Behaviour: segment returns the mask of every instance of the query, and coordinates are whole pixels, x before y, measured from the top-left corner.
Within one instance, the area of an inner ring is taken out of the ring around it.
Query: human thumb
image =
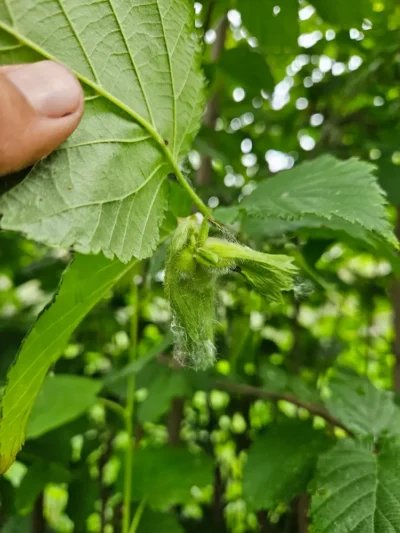
[[[47,155],[64,141],[77,127],[82,116],[84,99],[81,87],[74,75],[66,67],[51,61],[42,61],[37,63],[0,67],[0,176],[22,169],[34,163]]]

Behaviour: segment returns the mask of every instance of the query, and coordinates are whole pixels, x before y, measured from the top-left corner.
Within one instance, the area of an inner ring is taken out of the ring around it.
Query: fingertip
[[[21,65],[6,72],[6,77],[20,92],[38,115],[49,118],[58,118],[77,113],[83,105],[83,92],[79,82],[72,72],[64,66],[53,61],[46,60],[36,63]]]
[[[14,172],[32,164],[45,157],[55,149],[73,133],[78,126],[84,112],[84,96],[80,84],[72,72],[62,65],[51,61],[43,61],[38,63],[0,68],[0,175]]]

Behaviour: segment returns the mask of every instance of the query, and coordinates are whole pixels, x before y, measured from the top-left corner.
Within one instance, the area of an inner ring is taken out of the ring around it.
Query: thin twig
[[[131,510],[132,476],[133,458],[134,444],[133,446],[134,434],[134,425],[133,421],[134,411],[135,387],[135,374],[129,376],[127,383],[127,398],[125,410],[125,419],[126,431],[128,435],[128,443],[125,456],[125,462],[124,466],[125,470],[124,487],[123,522],[123,533],[129,533],[130,528]],[[138,322],[138,289],[134,280],[132,286],[131,304],[134,310],[131,319],[131,333],[130,362],[136,358],[137,348]]]
[[[296,518],[297,524],[297,529],[298,533],[307,533],[309,530],[309,522],[308,515],[310,503],[310,499],[308,494],[304,493],[299,495],[294,502],[294,507]]]
[[[100,533],[104,533],[106,528],[107,522],[106,511],[107,505],[110,495],[110,487],[105,484],[105,469],[106,465],[109,460],[112,453],[112,437],[108,434],[106,442],[105,449],[99,460],[99,479],[101,499],[100,504]]]
[[[250,385],[231,382],[227,381],[217,380],[210,387],[231,393],[249,396],[274,401],[285,401],[294,405],[305,409],[312,415],[321,417],[333,426],[343,429],[349,436],[354,436],[354,433],[348,428],[338,419],[329,413],[325,407],[321,404],[307,402],[289,393],[282,393],[268,390],[258,387]],[[164,355],[159,355],[156,360],[161,364],[166,365],[177,370],[183,367],[173,359]]]
[[[44,495],[42,491],[36,500],[32,514],[32,527],[31,529],[32,533],[45,533],[46,529],[46,521],[44,515]]]
[[[251,396],[263,399],[279,401],[279,400],[286,401],[292,404],[305,409],[311,414],[322,418],[332,425],[342,429],[350,435],[353,435],[352,431],[348,428],[339,420],[330,414],[322,404],[313,404],[302,400],[289,393],[283,393],[273,392],[254,386],[224,381],[217,381],[215,385],[220,390],[232,393]]]
[[[114,412],[124,420],[125,418],[125,411],[123,407],[118,403],[114,401],[107,398],[101,397],[100,396],[99,400],[106,408]]]
[[[180,432],[181,426],[184,416],[184,399],[180,397],[177,397],[172,400],[167,422],[168,439],[168,443],[173,446],[177,446],[180,442]]]

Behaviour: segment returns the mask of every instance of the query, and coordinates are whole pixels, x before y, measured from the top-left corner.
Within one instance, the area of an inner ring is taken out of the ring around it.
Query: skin
[[[84,104],[83,92],[79,83],[72,73],[64,66],[50,61],[42,61],[37,63],[8,66],[0,66],[0,177],[27,167],[45,157],[71,135],[78,126],[83,114]]]

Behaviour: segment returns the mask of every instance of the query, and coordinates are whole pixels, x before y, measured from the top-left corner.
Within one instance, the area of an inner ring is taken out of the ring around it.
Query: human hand
[[[77,127],[82,116],[84,104],[83,92],[79,83],[75,77],[66,67],[51,61],[42,61],[36,63],[20,65],[0,66],[0,176],[23,169],[46,156],[72,134]]]

